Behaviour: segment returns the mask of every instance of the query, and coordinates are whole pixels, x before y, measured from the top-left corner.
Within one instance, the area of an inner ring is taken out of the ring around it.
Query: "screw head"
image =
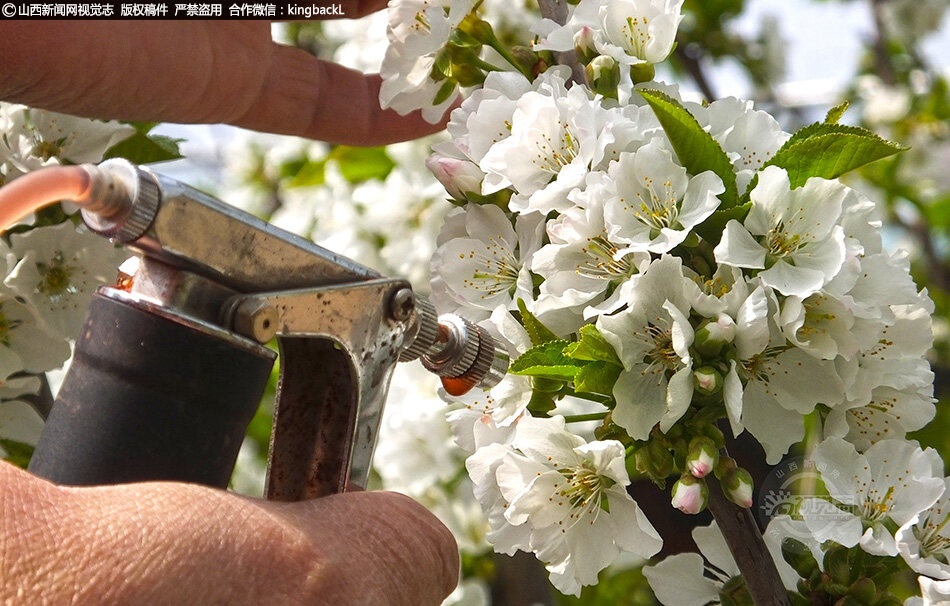
[[[415,308],[415,297],[413,291],[408,288],[399,288],[393,295],[390,300],[390,315],[392,319],[402,322],[410,319]]]

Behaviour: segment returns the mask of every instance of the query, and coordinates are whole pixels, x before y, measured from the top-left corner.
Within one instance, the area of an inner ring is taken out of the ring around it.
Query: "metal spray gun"
[[[431,304],[416,295],[407,281],[389,278],[266,223],[187,186],[119,159],[80,167],[90,175],[90,185],[81,203],[83,218],[91,230],[136,251],[142,259],[136,272],[94,295],[75,353],[29,467],[32,472],[61,484],[84,485],[150,480],[180,480],[226,488],[246,429],[260,401],[277,355],[264,345],[276,337],[281,361],[268,465],[266,497],[278,500],[300,500],[344,491],[348,485],[365,485],[392,371],[398,361],[421,360],[425,367],[441,376],[448,391],[457,393],[497,383],[507,370],[508,358],[486,331],[454,315],[437,316]]]

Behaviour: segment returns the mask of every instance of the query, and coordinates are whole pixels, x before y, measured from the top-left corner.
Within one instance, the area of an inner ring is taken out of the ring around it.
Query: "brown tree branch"
[[[723,493],[718,481],[712,480],[707,482],[709,491],[708,508],[716,521],[738,566],[750,595],[757,606],[789,606],[790,602],[778,571],[750,509],[740,507],[729,501]]]
[[[538,0],[539,7],[542,17],[549,19],[561,25],[565,25],[568,14],[568,8],[565,0]],[[586,78],[583,65],[581,65],[574,50],[554,52],[555,58],[558,64],[568,66],[572,69],[572,74],[569,83],[586,83]]]

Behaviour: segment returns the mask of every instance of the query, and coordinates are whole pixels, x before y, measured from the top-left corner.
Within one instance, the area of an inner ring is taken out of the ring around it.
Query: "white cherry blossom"
[[[606,110],[595,100],[590,99],[584,87],[575,87],[563,92],[559,76],[551,79],[551,87],[540,87],[538,91],[525,93],[517,102],[510,120],[510,135],[493,144],[481,159],[478,166],[486,173],[482,193],[487,194],[509,186],[517,194],[508,205],[511,209],[521,213],[538,212],[545,214],[553,210],[566,210],[571,204],[566,195],[573,189],[582,185],[590,168],[602,160],[605,148],[603,138],[611,133],[603,128]]]
[[[950,478],[944,478],[944,492],[935,503],[898,529],[895,536],[899,553],[911,568],[918,573],[932,578],[946,580],[950,578],[950,505]]]
[[[767,112],[754,109],[752,101],[742,100],[732,97],[728,97],[714,101],[705,106],[691,103],[685,105],[701,124],[708,128],[710,133],[731,159],[736,172],[737,186],[740,192],[744,192],[753,177],[789,138],[790,134],[783,131],[778,121]]]
[[[544,278],[534,311],[555,331],[567,333],[577,330],[585,321],[583,312],[589,305],[602,303],[612,289],[616,296],[610,298],[620,304],[620,286],[629,284],[638,271],[638,267],[651,259],[647,253],[625,250],[624,246],[609,238],[603,219],[603,198],[592,195],[585,206],[574,206],[548,222],[546,229],[550,242],[537,251],[532,260],[531,269]],[[592,173],[588,180],[606,176],[602,173]]]
[[[14,235],[11,239],[13,252],[21,259],[3,281],[14,292],[39,310],[45,322],[58,334],[67,339],[73,339],[77,337],[85,317],[87,308],[97,286],[114,282],[118,265],[129,255],[105,239],[89,232],[80,232],[70,221],[53,226],[37,228],[23,234]]]
[[[0,159],[3,163],[0,172],[8,179],[47,165],[67,163],[73,164],[96,163],[102,160],[105,152],[115,144],[132,135],[135,131],[134,127],[115,121],[99,121],[18,105],[0,104],[0,127]]]
[[[724,379],[723,395],[733,434],[747,428],[764,447],[769,464],[777,463],[790,446],[804,437],[803,415],[810,413],[819,404],[833,407],[841,403],[843,387],[833,362],[817,359],[800,349],[788,346],[778,326],[770,320],[777,306],[774,298],[764,286],[756,287],[740,308],[736,320],[736,358]],[[810,376],[810,381],[801,381],[802,376]]]
[[[610,56],[623,66],[644,63],[655,64],[664,60],[672,50],[676,32],[681,19],[682,0],[581,0],[573,10],[565,25],[559,26],[551,20],[543,20],[536,28],[542,39],[536,48],[562,51],[573,50],[575,37],[583,28],[588,28],[595,49],[598,53]]]
[[[597,325],[604,337],[614,346],[625,367],[613,389],[617,404],[612,414],[613,421],[625,429],[634,439],[646,439],[654,425],[659,423],[661,431],[666,431],[685,413],[692,399],[693,390],[692,359],[689,349],[695,334],[688,318],[690,312],[689,293],[699,288],[683,275],[681,259],[666,255],[646,267],[627,301],[627,308],[613,315],[599,317]]]
[[[432,270],[440,279],[450,297],[464,307],[472,307],[489,312],[499,305],[514,307],[518,298],[533,300],[533,286],[529,270],[532,255],[539,248],[543,229],[543,217],[537,214],[517,216],[513,228],[511,219],[497,206],[469,204],[461,213],[453,215],[446,227],[456,237],[444,237],[432,260]],[[459,220],[464,222],[464,234],[455,234]]]
[[[710,170],[692,177],[688,176],[685,168],[676,164],[662,139],[658,138],[634,152],[621,154],[619,160],[611,165],[608,174],[610,178],[599,194],[606,199],[604,211],[608,237],[615,241],[628,244],[632,250],[664,254],[685,240],[692,229],[714,212],[719,205],[718,195],[724,191],[721,179]]]
[[[839,358],[835,360],[837,371],[844,383],[846,400],[855,403],[871,402],[873,390],[883,385],[897,389],[918,389],[932,383],[932,375],[927,361],[924,357],[933,343],[931,312],[931,305],[906,305],[892,306],[890,310],[895,318],[893,323],[887,324],[880,322],[865,325],[866,334],[861,337],[869,344],[849,360]]]
[[[758,275],[763,282],[785,295],[807,297],[829,282],[837,274],[845,259],[845,233],[836,223],[841,213],[842,203],[849,190],[838,181],[810,178],[802,187],[790,189],[787,172],[771,165],[759,173],[759,181],[751,193],[752,207],[743,223],[733,219],[727,223],[721,241],[715,249],[716,260],[720,263],[759,271]]]
[[[703,606],[720,603],[720,592],[727,583],[742,575],[716,522],[709,525],[695,527],[691,533],[700,553],[685,553],[669,556],[657,564],[645,566],[643,572],[659,602],[667,606]],[[767,545],[772,556],[777,562],[781,561],[780,543],[769,541]],[[788,588],[794,589],[797,579],[785,574],[783,581]]]
[[[389,20],[388,35],[390,42],[380,69],[380,74],[383,80],[380,90],[380,103],[383,108],[391,108],[403,115],[421,108],[424,119],[433,123],[437,123],[459,95],[458,85],[449,80],[435,81],[431,76],[438,51],[447,43],[453,30],[473,8],[471,0],[394,0],[390,3],[388,12]],[[435,103],[443,86],[452,86],[451,92]]]
[[[898,549],[890,524],[900,527],[914,520],[917,515],[931,507],[944,492],[943,463],[934,449],[921,449],[917,443],[903,440],[884,440],[876,443],[863,453],[858,453],[853,445],[838,438],[830,437],[816,447],[813,458],[831,497],[839,506],[830,503],[823,507],[807,506],[802,507],[803,519],[817,541],[832,540],[847,547],[859,545],[870,554],[896,556]]]
[[[787,297],[782,301],[779,319],[784,334],[792,344],[817,358],[831,360],[839,356],[845,359],[851,359],[857,352],[860,346],[857,337],[854,333],[855,318],[848,306],[832,294],[819,290],[805,298],[794,296]]]
[[[509,448],[491,444],[491,452],[484,456],[481,449],[469,458],[468,466],[476,483],[476,491],[504,499],[503,520],[508,526],[528,528],[530,548],[546,566],[552,583],[563,593],[579,595],[581,586],[595,583],[599,572],[617,558],[621,551],[629,551],[644,557],[652,556],[661,546],[661,539],[624,487],[629,483],[624,463],[624,446],[616,441],[599,441],[588,443],[565,429],[563,417],[546,418],[523,417],[517,424],[514,438]],[[491,521],[496,533],[502,520],[495,516]],[[497,494],[489,487],[493,482],[497,484]]]
[[[905,606],[945,606],[950,603],[950,580],[936,580],[926,576],[919,576],[917,581],[922,596],[908,598],[904,603]]]

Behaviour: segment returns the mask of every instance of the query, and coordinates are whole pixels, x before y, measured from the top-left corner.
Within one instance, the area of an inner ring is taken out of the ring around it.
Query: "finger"
[[[57,487],[0,462],[0,579],[0,601],[109,604],[128,603],[168,604],[191,603],[302,603],[341,606],[372,604],[399,606],[438,605],[455,586],[458,572],[458,554],[451,533],[426,510],[403,495],[377,492],[346,494],[301,503],[274,503],[240,497],[204,487],[172,483],[153,483],[77,489]]]
[[[418,111],[402,117],[392,110],[382,110],[379,105],[379,89],[382,81],[378,75],[368,75],[328,62],[322,61],[299,49],[276,45],[265,81],[245,114],[234,121],[237,125],[252,129],[285,134],[293,134],[335,143],[355,145],[380,145],[417,138],[442,130],[448,118],[434,125],[424,120]]]
[[[336,577],[338,583],[327,589],[334,598],[330,604],[374,604],[399,606],[439,605],[457,584],[459,568],[458,551],[454,538],[445,526],[422,506],[404,495],[386,492],[360,492],[332,496],[308,502],[290,504],[266,503],[277,515],[287,519],[319,545],[332,545],[334,554],[345,567]]]
[[[300,136],[353,145],[378,145],[420,137],[444,127],[427,123],[418,112],[404,117],[378,107],[379,78],[321,61],[302,50],[276,44],[271,40],[268,22],[168,22],[123,24],[116,22],[49,23],[12,28],[0,21],[0,54],[9,59],[0,73],[0,98],[48,109],[95,118],[196,123],[227,123],[261,131]]]

